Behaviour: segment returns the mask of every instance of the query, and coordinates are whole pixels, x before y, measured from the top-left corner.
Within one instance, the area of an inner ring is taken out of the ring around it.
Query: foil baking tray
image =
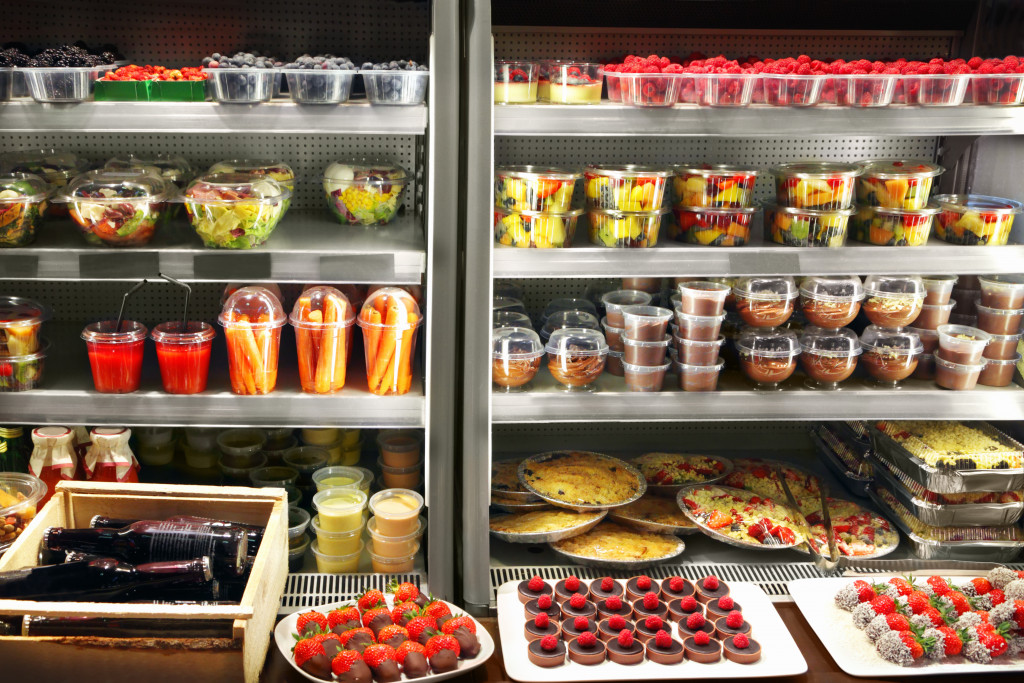
[[[844,444],[838,443],[838,439],[830,432],[826,426],[822,425],[816,430],[811,430],[810,437],[817,451],[826,465],[837,477],[851,494],[858,497],[866,497],[866,489],[872,480],[870,464],[863,460],[853,470],[844,458],[840,456],[835,447],[830,445],[830,440],[841,448]]]

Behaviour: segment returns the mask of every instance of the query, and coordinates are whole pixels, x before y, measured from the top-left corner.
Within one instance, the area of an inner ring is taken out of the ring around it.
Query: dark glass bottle
[[[192,559],[198,557],[211,557],[217,578],[240,575],[244,570],[247,546],[247,534],[241,529],[217,529],[203,524],[180,522],[140,521],[119,529],[69,529],[53,526],[43,533],[43,546],[50,550],[62,550],[117,557],[135,563]]]
[[[264,534],[265,528],[260,526],[194,516],[178,515],[166,519],[165,521],[200,524],[217,529],[240,529],[245,531],[248,539],[248,546],[247,555],[255,557]],[[112,518],[100,515],[95,515],[90,522],[90,528],[97,529],[120,529],[142,520]]]
[[[24,616],[20,635],[24,637],[47,636],[85,636],[115,638],[233,638],[233,622],[229,619],[116,618],[109,618],[78,616]]]
[[[22,427],[0,427],[0,471],[7,472],[16,472],[27,473],[30,450],[26,441]]]
[[[63,564],[29,568],[0,573],[0,598],[52,601],[112,602],[135,598],[156,598],[180,589],[199,589],[210,586],[213,582],[210,560],[205,557],[183,561],[156,562],[134,565],[110,557]]]

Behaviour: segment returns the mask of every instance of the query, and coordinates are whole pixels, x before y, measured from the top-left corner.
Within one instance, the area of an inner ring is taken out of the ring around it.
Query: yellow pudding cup
[[[356,469],[363,473],[363,478],[359,489],[368,495],[368,499],[370,495],[370,488],[374,480],[374,476],[373,472],[366,468],[356,466],[351,469]]]
[[[354,447],[360,443],[361,430],[357,428],[351,429],[341,429],[340,438],[342,442],[342,447],[345,449],[349,449]]]
[[[332,466],[319,469],[313,475],[313,481],[319,491],[337,488],[344,488],[361,489],[364,473],[360,470],[354,468],[341,466]]]
[[[316,560],[318,572],[335,574],[340,573],[357,573],[359,569],[359,561],[362,553],[363,543],[359,541],[357,551],[347,555],[337,556],[327,555],[322,552],[317,541],[313,541],[311,548],[314,554]]]
[[[302,442],[308,445],[323,446],[338,441],[340,434],[340,430],[336,428],[306,428],[301,431]]]
[[[402,573],[411,572],[414,568],[416,553],[419,548],[419,543],[416,543],[414,551],[408,555],[400,557],[392,557],[382,556],[376,553],[372,549],[368,549],[374,573]]]
[[[352,466],[357,465],[361,457],[363,442],[359,441],[352,447],[343,446],[341,453],[340,464],[344,466]]]
[[[378,464],[382,473],[381,477],[385,486],[389,488],[396,488],[415,489],[419,487],[422,482],[422,461],[415,463],[411,466],[402,468],[390,467],[383,462],[383,458],[378,458]]]
[[[367,521],[366,530],[372,542],[372,550],[379,556],[389,558],[400,558],[415,554],[418,543],[427,527],[426,521],[421,517],[417,519],[414,532],[405,536],[392,537],[381,535],[377,528],[376,518],[372,517]]]
[[[417,529],[419,516],[422,510],[424,502],[422,495],[408,489],[394,488],[380,491],[372,496],[369,501],[369,509],[376,518],[376,529],[380,535],[392,537],[410,535]]]
[[[363,511],[367,503],[367,496],[361,490],[352,488],[322,490],[314,495],[312,503],[314,508],[318,513],[320,528],[326,531],[335,533],[352,531],[362,527],[363,521]]]
[[[381,464],[394,468],[408,468],[419,464],[421,460],[422,438],[417,432],[406,430],[387,430],[381,432],[376,439],[380,451]]]
[[[323,530],[320,526],[319,515],[313,517],[311,525],[316,536],[320,551],[329,556],[339,556],[350,555],[359,551],[361,546],[361,537],[364,529],[363,525],[353,531],[345,532],[331,532]]]

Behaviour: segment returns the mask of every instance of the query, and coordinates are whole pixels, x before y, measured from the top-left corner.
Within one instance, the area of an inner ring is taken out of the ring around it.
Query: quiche
[[[702,455],[654,452],[641,455],[632,462],[640,471],[649,485],[665,486],[670,485],[683,485],[703,482],[720,478],[726,474],[727,466],[722,460]]]
[[[633,522],[663,525],[685,530],[697,531],[696,525],[688,519],[680,509],[675,499],[649,495],[645,495],[638,500],[627,505],[612,509],[609,513],[609,518],[627,524]]]
[[[1024,544],[1024,534],[1019,527],[1014,525],[1002,527],[984,526],[958,527],[936,527],[925,524],[912,515],[900,501],[890,492],[884,488],[878,486],[876,490],[879,498],[903,525],[917,536],[925,540],[945,542],[1008,541]]]
[[[674,557],[682,551],[683,542],[672,536],[642,532],[611,522],[602,522],[593,529],[584,534],[551,543],[552,547],[569,554],[595,560],[635,562],[651,562]]]
[[[680,504],[685,507],[689,518],[700,526],[711,537],[723,537],[747,546],[767,548],[788,548],[804,543],[804,533],[794,513],[786,506],[752,492],[720,485],[710,484],[691,487],[680,491],[679,498]]]
[[[517,472],[520,460],[504,461],[493,463],[491,477],[491,488],[492,492],[504,492],[527,493],[527,491],[523,486],[518,477]]]
[[[489,525],[491,530],[511,534],[531,534],[557,532],[579,527],[603,517],[604,512],[592,512],[578,513],[566,510],[556,509],[551,509],[522,513],[491,516]]]
[[[529,458],[520,465],[520,480],[528,490],[557,505],[596,507],[611,507],[625,504],[642,495],[647,486],[636,470],[622,461],[597,453],[570,451],[558,451]]]
[[[970,424],[954,421],[877,421],[875,427],[925,463],[936,468],[963,470],[998,469],[1019,469],[1024,466],[1024,455],[1021,445],[984,423]]]

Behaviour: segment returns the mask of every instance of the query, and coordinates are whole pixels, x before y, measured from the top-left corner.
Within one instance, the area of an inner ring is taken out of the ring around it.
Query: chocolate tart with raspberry
[[[649,592],[643,599],[634,601],[632,606],[635,617],[638,621],[650,616],[658,616],[664,620],[668,618],[668,607],[664,602],[660,601],[655,593]]]
[[[553,636],[548,636],[544,638],[530,642],[528,646],[528,655],[530,662],[537,666],[547,668],[559,666],[565,663],[567,649],[564,643],[560,640]]]
[[[613,596],[617,596],[621,597],[624,593],[624,589],[620,583],[610,577],[605,577],[591,582],[589,588],[591,601],[599,602]]]
[[[585,620],[585,627],[582,627],[583,622],[577,623],[577,619],[568,619],[562,622],[561,627],[562,636],[564,640],[568,641],[577,637],[582,633],[588,631],[596,634],[597,630],[597,624],[595,620],[591,618],[579,617],[578,620]]]
[[[727,584],[713,576],[709,576],[697,581],[695,585],[695,595],[698,601],[706,604],[712,600],[722,597],[729,594],[730,590]]]
[[[648,660],[656,663],[670,665],[679,663],[683,660],[684,654],[684,646],[677,641],[671,638],[670,634],[666,631],[662,631],[645,644],[646,654]]]
[[[635,623],[635,637],[645,643],[650,639],[656,636],[657,632],[663,630],[671,632],[671,624],[656,616],[652,616],[645,619],[639,620]]]
[[[713,637],[716,631],[714,623],[708,620],[701,615],[698,620],[692,615],[685,620],[678,622],[678,629],[680,637],[685,638],[694,636],[698,632],[703,632]]]
[[[623,665],[633,665],[641,663],[644,660],[645,650],[644,644],[634,638],[631,634],[627,632],[616,637],[606,642],[608,660]]]
[[[632,578],[627,581],[625,589],[626,599],[631,602],[642,599],[646,593],[653,591],[657,592],[659,589],[656,583],[649,577],[645,575],[641,575]]]
[[[633,622],[620,616],[615,616],[598,622],[598,637],[603,641],[608,642],[615,639],[620,634],[622,630],[627,630],[631,634],[635,634],[636,626]]]
[[[613,596],[609,598],[598,602],[596,606],[598,614],[600,618],[610,618],[611,616],[618,615],[628,619],[633,617],[633,607],[619,596]],[[618,607],[613,607],[617,600]]]
[[[578,593],[583,594],[586,598],[589,594],[589,584],[585,581],[580,580],[578,577],[570,576],[563,580],[556,582],[554,589],[554,593],[557,601],[559,602],[570,599],[572,595]]]
[[[687,658],[698,663],[714,663],[720,660],[722,653],[722,645],[718,640],[709,637],[705,638],[697,636],[684,639],[683,646]]]
[[[561,607],[551,599],[551,596],[543,596],[540,598],[531,600],[526,603],[524,609],[525,617],[530,620],[540,613],[546,613],[550,619],[557,620],[561,619]],[[549,606],[545,608],[541,606],[541,602],[546,602]]]
[[[751,626],[748,622],[744,620],[740,612],[732,612],[727,616],[714,620],[716,635],[717,638],[722,639],[742,633],[749,636],[751,632]]]
[[[553,590],[551,586],[545,582],[538,576],[534,576],[529,580],[520,582],[518,586],[518,594],[520,602],[525,603],[531,600],[535,599],[544,594],[553,595]]]
[[[730,636],[723,641],[723,653],[725,657],[731,661],[741,664],[750,664],[758,661],[761,657],[761,647],[759,643],[743,634],[739,634],[736,636]]]
[[[726,616],[733,611],[738,611],[742,612],[742,607],[729,596],[724,596],[710,601],[705,606],[705,613],[708,619],[713,621]]]
[[[570,660],[576,663],[587,666],[600,664],[605,661],[607,654],[607,648],[605,643],[596,637],[596,635],[588,632],[582,634],[568,643],[568,656]]]
[[[705,609],[703,604],[698,601],[693,596],[689,596],[680,600],[673,600],[667,603],[670,617],[673,621],[684,621],[690,614],[697,613],[705,614]]]
[[[676,576],[668,578],[661,582],[660,587],[660,593],[663,600],[667,602],[695,594],[695,588],[693,583],[684,578]]]
[[[597,618],[597,610],[596,605],[586,600],[583,594],[576,594],[571,598],[560,603],[560,607],[563,619],[567,620],[582,616],[590,618]]]
[[[538,615],[540,619],[535,618],[534,620],[527,621],[524,628],[524,633],[527,641],[531,642],[542,638],[548,635],[552,635],[556,637],[560,637],[561,631],[560,623],[556,620],[549,620],[546,615]]]

